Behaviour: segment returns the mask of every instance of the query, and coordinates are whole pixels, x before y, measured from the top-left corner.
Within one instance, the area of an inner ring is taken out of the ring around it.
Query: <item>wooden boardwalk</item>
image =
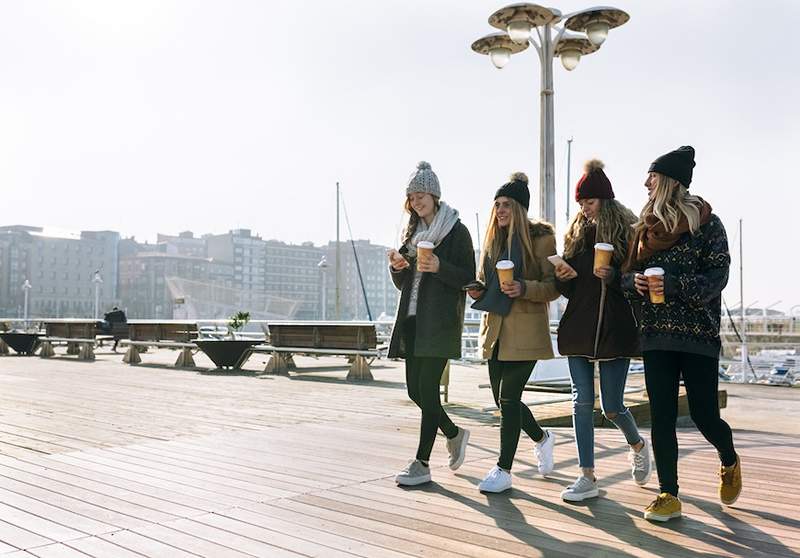
[[[253,372],[234,375],[175,370],[158,364],[133,367],[121,364],[121,356],[101,352],[96,362],[0,356],[0,556],[54,558],[309,556],[329,557],[674,556],[800,556],[800,504],[795,473],[800,463],[800,441],[796,435],[737,429],[735,439],[744,465],[745,489],[735,508],[723,508],[716,499],[718,461],[714,451],[694,430],[681,430],[681,484],[684,518],[662,526],[642,520],[642,509],[656,495],[656,478],[644,489],[630,481],[624,440],[614,429],[597,431],[597,463],[602,498],[580,505],[562,503],[558,494],[576,475],[574,440],[569,428],[557,428],[556,473],[546,480],[537,474],[529,440],[521,441],[510,494],[480,495],[475,486],[496,460],[499,438],[496,418],[478,410],[491,402],[490,393],[475,386],[486,381],[485,368],[453,366],[450,413],[456,423],[473,430],[467,461],[455,474],[447,469],[444,440],[437,441],[432,461],[435,482],[412,490],[395,487],[392,476],[415,453],[418,413],[405,397],[401,362],[374,368],[375,384],[347,384],[341,361],[325,359],[315,371],[291,378],[256,375],[263,364],[255,357],[249,364]],[[148,355],[148,362],[171,363],[175,354],[166,351]],[[724,415],[737,428],[735,397]],[[783,402],[796,417],[800,397]],[[776,421],[785,414],[773,405]],[[299,358],[301,367],[314,362]]]

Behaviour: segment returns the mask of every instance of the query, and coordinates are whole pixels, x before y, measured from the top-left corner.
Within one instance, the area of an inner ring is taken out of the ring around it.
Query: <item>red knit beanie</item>
[[[584,166],[584,173],[578,182],[576,187],[575,198],[577,202],[583,199],[614,199],[615,196],[610,182],[603,170],[604,164],[599,159],[593,159],[586,162]]]

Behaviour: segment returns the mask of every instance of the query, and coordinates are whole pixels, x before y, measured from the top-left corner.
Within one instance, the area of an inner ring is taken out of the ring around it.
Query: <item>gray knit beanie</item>
[[[406,191],[406,195],[417,192],[427,193],[437,198],[441,198],[441,194],[439,182],[436,174],[432,171],[431,166],[428,162],[422,161],[417,164],[417,170],[410,176]]]

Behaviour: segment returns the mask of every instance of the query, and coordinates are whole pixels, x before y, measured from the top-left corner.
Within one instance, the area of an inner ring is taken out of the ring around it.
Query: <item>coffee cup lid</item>
[[[509,260],[501,260],[497,262],[496,267],[498,269],[513,269],[514,265],[513,261]]]
[[[645,270],[644,273],[645,276],[657,276],[664,275],[664,269],[659,267],[652,267]]]
[[[434,248],[434,244],[432,242],[426,241],[421,241],[417,243],[417,248],[432,249]]]
[[[598,249],[606,251],[612,251],[613,253],[614,248],[612,244],[605,243],[599,242],[601,243],[596,243],[594,246],[595,249]]]

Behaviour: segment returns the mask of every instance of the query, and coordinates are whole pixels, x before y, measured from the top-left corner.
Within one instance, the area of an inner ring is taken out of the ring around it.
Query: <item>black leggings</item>
[[[718,359],[703,355],[673,351],[643,351],[647,392],[650,401],[652,445],[660,484],[660,491],[678,496],[678,476],[677,472],[678,448],[676,429],[679,383],[682,376],[687,395],[691,418],[705,438],[717,449],[722,465],[729,466],[735,464],[736,458],[731,430],[728,424],[720,417],[718,399]]]
[[[522,429],[535,441],[541,441],[545,434],[534,418],[529,408],[521,402],[521,395],[535,365],[537,361],[497,361],[498,347],[492,357],[488,362],[490,381],[493,395],[496,405],[501,409],[501,447],[499,459],[497,465],[507,471],[511,469]]]
[[[448,359],[433,357],[414,357],[416,326],[415,317],[409,317],[404,321],[405,360],[407,392],[410,398],[422,411],[420,434],[416,459],[427,462],[430,458],[438,428],[448,438],[454,438],[458,433],[458,429],[450,419],[442,407],[440,399],[440,381]]]

